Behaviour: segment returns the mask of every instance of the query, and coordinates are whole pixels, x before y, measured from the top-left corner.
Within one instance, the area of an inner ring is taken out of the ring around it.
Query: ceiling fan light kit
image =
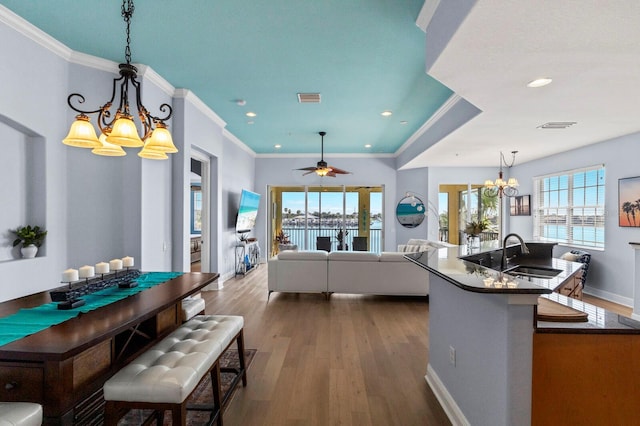
[[[309,167],[297,169],[298,170],[305,171],[307,172],[302,175],[305,176],[315,172],[317,176],[323,177],[327,176],[332,177],[336,177],[337,174],[350,174],[350,172],[331,166],[325,161],[323,156],[324,150],[324,137],[327,133],[323,131],[320,131],[319,134],[321,137],[321,160],[316,163],[318,164],[314,167]]]

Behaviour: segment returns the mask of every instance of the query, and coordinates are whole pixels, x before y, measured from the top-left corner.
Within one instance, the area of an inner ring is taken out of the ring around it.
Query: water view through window
[[[354,237],[365,237],[367,251],[381,252],[383,247],[383,194],[382,187],[345,187],[337,187],[303,188],[272,188],[272,196],[276,201],[276,205],[282,207],[273,212],[277,215],[273,218],[275,235],[281,230],[287,235],[290,244],[297,245],[299,249],[316,250],[317,237],[329,237],[331,242],[331,250],[354,250],[353,241]]]

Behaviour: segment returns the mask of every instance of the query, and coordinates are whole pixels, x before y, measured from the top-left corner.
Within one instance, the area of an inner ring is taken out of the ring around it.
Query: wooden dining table
[[[100,424],[103,408],[102,386],[107,379],[134,358],[177,328],[181,322],[181,302],[183,298],[198,292],[219,277],[219,273],[187,273],[121,300],[77,316],[62,323],[0,346],[0,401],[27,401],[43,404],[44,424],[69,425]],[[23,308],[30,308],[51,302],[49,291],[39,293],[0,303],[0,317],[8,316]]]

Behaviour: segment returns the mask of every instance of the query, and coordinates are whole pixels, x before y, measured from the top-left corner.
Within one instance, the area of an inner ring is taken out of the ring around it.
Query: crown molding
[[[173,97],[176,92],[176,88],[172,85],[152,68],[150,66],[142,64],[135,64],[135,66],[138,70],[138,75],[149,80],[151,82],[158,87],[169,96]]]
[[[238,146],[243,150],[249,154],[254,158],[256,157],[256,152],[254,151],[249,147],[245,144],[233,134],[225,128],[222,133],[225,138],[234,143]]]
[[[440,3],[440,0],[426,0],[423,5],[416,20],[416,25],[425,33]]]
[[[221,128],[225,128],[227,124],[225,121],[212,110],[196,95],[189,89],[180,88],[174,90],[173,96],[177,98],[182,98],[188,101]]]
[[[176,98],[183,98],[197,108],[202,113],[222,129],[222,135],[231,142],[235,144],[243,150],[255,158],[256,153],[233,134],[229,131],[226,128],[227,123],[210,108],[196,95],[189,89],[180,88],[182,89],[175,89],[173,96]]]
[[[64,59],[69,60],[72,54],[72,50],[68,47],[33,25],[4,6],[0,4],[0,21],[21,34]]]
[[[357,153],[343,154],[335,153],[329,154],[325,153],[323,158],[334,158],[338,159],[349,158],[365,158],[369,159],[374,158],[395,158],[395,154],[385,153],[375,154]],[[293,154],[285,153],[281,154],[273,153],[263,153],[261,154],[256,154],[255,157],[258,158],[317,158],[320,153],[309,153],[299,154],[291,153]]]
[[[435,124],[439,120],[446,115],[446,113],[462,99],[462,97],[454,93],[447,99],[447,100],[413,135],[395,152],[394,156],[398,156],[419,139],[423,135],[427,132],[427,130]]]

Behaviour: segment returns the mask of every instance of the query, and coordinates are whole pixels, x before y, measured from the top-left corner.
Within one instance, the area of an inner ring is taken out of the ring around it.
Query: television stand
[[[241,241],[235,245],[235,275],[245,275],[257,268],[259,264],[260,255],[260,251],[257,240],[249,242],[247,241]]]

